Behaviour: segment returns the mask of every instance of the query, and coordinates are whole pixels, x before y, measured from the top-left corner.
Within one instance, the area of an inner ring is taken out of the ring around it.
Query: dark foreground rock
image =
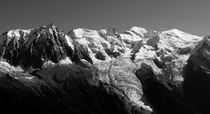
[[[210,91],[210,65],[209,67],[210,59],[209,61],[210,53],[210,37],[208,36],[206,36],[196,47],[194,51],[188,61],[184,74],[185,80],[183,84],[183,90],[185,99],[188,101],[190,106],[191,106],[200,112],[204,114],[208,114],[209,113],[210,105],[210,97],[209,99]]]
[[[153,106],[156,113],[161,114],[198,114],[199,112],[194,109],[187,104],[181,94],[182,94],[176,87],[168,85],[165,80],[161,80],[157,79],[157,77],[153,72],[152,67],[146,64],[143,64],[141,68],[138,70],[136,72],[137,77],[139,78],[143,86],[143,91],[146,97],[151,104]]]
[[[0,77],[0,104],[1,108],[0,113],[4,113],[8,114],[15,113],[13,114],[34,113],[45,113],[56,114],[60,113],[83,114],[87,113],[94,114],[102,113],[100,114],[120,113],[124,114],[141,113],[142,110],[133,105],[123,93],[119,89],[115,87],[96,80],[94,80],[94,76],[91,71],[76,65],[59,65],[61,66],[56,66],[50,69],[43,69],[39,71],[33,73],[33,75],[20,73],[16,72],[11,73],[7,73],[1,72]]]

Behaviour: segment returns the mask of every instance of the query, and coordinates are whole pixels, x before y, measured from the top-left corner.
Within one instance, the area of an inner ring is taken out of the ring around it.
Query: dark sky
[[[199,35],[205,35],[210,34],[210,0],[0,0],[0,31],[1,33],[11,29],[17,29],[19,28],[24,29],[37,27],[49,24],[51,21],[60,28],[67,32],[74,28],[83,28],[94,29],[105,28],[110,26],[118,29],[119,30],[126,30],[130,29],[134,25],[143,27],[147,29],[154,29],[158,31],[166,30],[176,28],[189,33]]]

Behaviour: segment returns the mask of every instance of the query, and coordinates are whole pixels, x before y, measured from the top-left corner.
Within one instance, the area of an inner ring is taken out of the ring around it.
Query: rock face
[[[189,59],[186,68],[185,73],[184,71],[185,80],[183,84],[183,91],[185,95],[185,97],[191,106],[203,113],[205,114],[209,113],[210,103],[209,104],[210,98],[209,100],[210,90],[209,86],[210,82],[210,68],[209,59],[210,55],[209,51],[210,47],[210,40],[209,36],[206,36],[196,47]],[[192,102],[193,99],[193,104]]]
[[[100,113],[105,114],[115,113],[130,114],[195,114],[201,113],[206,114],[210,113],[209,108],[210,104],[209,74],[210,70],[209,61],[210,37],[201,37],[188,34],[176,29],[160,32],[145,29],[140,27],[133,27],[129,30],[122,33],[117,32],[116,29],[112,28],[97,30],[81,29],[83,28],[74,29],[67,34],[64,34],[61,29],[52,24],[49,25],[29,30],[11,30],[0,35],[0,99],[1,113],[31,113],[31,111],[38,113],[65,113],[82,114],[87,113],[96,114]]]
[[[74,58],[73,50],[74,48],[70,46],[73,44],[68,44],[68,42],[71,43],[73,42],[67,40],[72,40],[65,35],[53,25],[48,25],[50,26],[39,27],[41,28],[34,29],[27,31],[28,32],[22,30],[10,31],[6,33],[1,36],[1,45],[0,43],[1,49],[1,57],[4,58],[10,63],[16,66],[19,65],[26,67],[40,68],[45,61],[48,60],[57,63],[61,60],[66,58],[68,54],[73,56],[71,57]]]
[[[83,47],[88,50],[87,54],[94,60],[93,62],[97,61],[98,60],[106,61],[116,57],[120,55],[120,53],[124,52],[124,49],[122,43],[118,39],[116,35],[112,36],[106,35],[109,33],[100,31],[99,32],[95,30],[82,29],[80,28],[81,29],[76,29],[69,32],[69,36],[79,45]]]

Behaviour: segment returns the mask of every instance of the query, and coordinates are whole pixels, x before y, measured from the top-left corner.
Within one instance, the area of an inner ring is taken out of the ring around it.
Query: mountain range
[[[152,114],[210,114],[210,36],[198,36],[186,33],[177,29],[162,31],[147,30],[141,27],[134,26],[129,30],[119,33],[116,29],[111,27],[104,29],[97,30],[83,29],[84,28],[73,29],[67,34],[53,24],[49,25],[27,30],[19,29],[11,30],[0,34],[0,113],[4,114],[43,113],[58,114],[62,113],[79,114]]]

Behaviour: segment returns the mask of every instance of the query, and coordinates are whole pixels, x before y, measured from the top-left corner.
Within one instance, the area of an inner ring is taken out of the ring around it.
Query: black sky
[[[11,29],[17,29],[19,28],[24,29],[37,27],[49,24],[51,22],[55,23],[55,24],[66,32],[67,32],[74,28],[80,28],[94,29],[105,28],[110,26],[116,28],[120,30],[126,30],[130,29],[134,25],[143,27],[147,29],[154,29],[158,31],[166,30],[176,28],[186,32],[198,35],[205,35],[210,34],[210,0],[0,0],[0,31],[1,33]]]

